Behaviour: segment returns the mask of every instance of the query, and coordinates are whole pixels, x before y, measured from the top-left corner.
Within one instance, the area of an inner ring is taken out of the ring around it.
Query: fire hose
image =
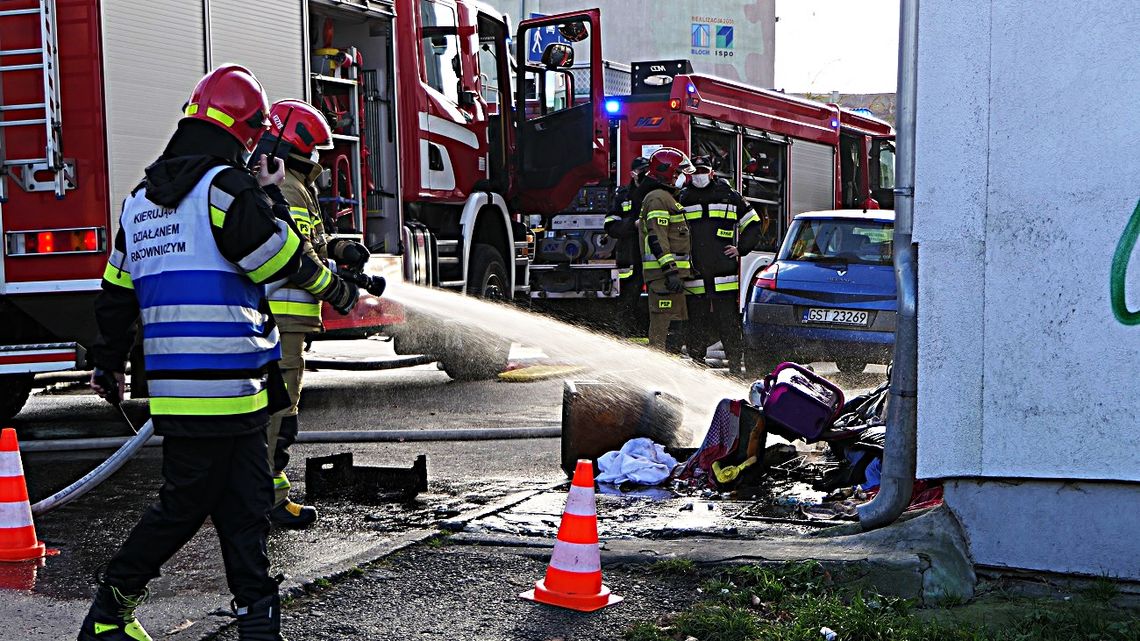
[[[154,433],[153,423],[149,419],[135,435],[125,440],[119,437],[33,441],[21,443],[21,450],[27,453],[103,449],[118,446],[114,454],[90,472],[64,489],[32,505],[33,515],[39,516],[79,498],[96,487],[117,471],[143,447],[160,445],[162,437],[152,437]],[[561,434],[561,427],[536,427],[532,428],[498,428],[476,429],[334,431],[300,432],[297,443],[349,443],[504,440],[544,438],[558,438]]]

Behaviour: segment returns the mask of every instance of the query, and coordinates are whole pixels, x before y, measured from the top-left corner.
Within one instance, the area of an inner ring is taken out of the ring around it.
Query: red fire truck
[[[336,147],[321,158],[330,173],[319,195],[339,234],[362,239],[374,253],[368,272],[503,299],[528,292],[528,233],[517,212],[544,214],[566,208],[582,185],[608,175],[607,116],[604,112],[599,12],[593,9],[523,22],[513,35],[505,17],[477,0],[204,0],[177,2],[138,2],[131,0],[2,0],[0,7],[0,223],[4,256],[0,265],[0,421],[14,415],[25,401],[35,373],[83,366],[83,347],[94,339],[93,301],[117,222],[118,205],[165,145],[193,84],[205,71],[227,61],[251,67],[273,100],[302,96],[326,112],[334,126]],[[430,330],[412,332],[403,310],[387,301],[365,298],[348,320],[326,313],[330,328],[381,327],[397,333],[397,347],[420,353],[441,342]],[[574,66],[588,63],[587,91],[557,90]],[[539,109],[516,121],[511,113],[525,113],[525,87],[544,97]],[[511,36],[520,45],[517,68],[508,48]],[[465,374],[458,359],[449,373]]]
[[[837,208],[888,207],[893,205],[893,128],[876,118],[805,99],[692,72],[690,63],[683,61],[634,62],[630,95],[607,97],[606,108],[611,118],[612,145],[618,150],[610,181],[584,187],[570,208],[543,220],[531,274],[531,299],[542,309],[564,310],[590,317],[593,310],[615,307],[622,283],[616,259],[616,242],[604,234],[603,225],[615,181],[625,181],[630,160],[669,145],[692,155],[710,155],[719,161],[718,175],[726,179],[761,213],[773,221],[759,248],[742,259],[742,282],[752,282],[754,274],[771,260],[792,216],[805,211]]]

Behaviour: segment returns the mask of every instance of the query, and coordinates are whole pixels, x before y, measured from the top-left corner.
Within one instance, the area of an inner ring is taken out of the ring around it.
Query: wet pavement
[[[410,502],[361,505],[345,501],[317,502],[322,518],[309,531],[274,531],[268,544],[275,571],[285,572],[294,587],[339,574],[431,535],[441,527],[456,529],[456,518],[482,513],[468,528],[468,533],[554,537],[565,491],[543,489],[566,480],[559,469],[559,439],[503,441],[364,444],[297,444],[289,471],[297,496],[304,496],[304,458],[352,451],[357,465],[410,466],[418,454],[428,455],[429,490]],[[562,379],[518,383],[491,381],[457,384],[431,364],[398,370],[359,372],[321,371],[307,373],[301,430],[437,429],[559,426],[561,417]],[[159,449],[147,448],[112,479],[77,502],[37,519],[38,534],[57,553],[41,565],[0,566],[0,587],[16,588],[0,594],[0,626],[19,632],[12,639],[69,639],[86,609],[92,574],[106,561],[156,493],[161,480]],[[700,497],[598,495],[603,537],[770,536],[802,532],[800,526],[752,523],[737,517],[750,502],[708,501]],[[197,639],[229,621],[226,617],[207,614],[228,609],[229,600],[214,532],[208,525],[165,567],[164,575],[152,584],[153,600],[143,611],[152,631],[173,639]],[[50,392],[37,394],[13,423],[23,439],[126,435],[127,429],[111,408],[74,385],[60,384]],[[33,502],[58,490],[101,462],[107,452],[25,453],[25,470]],[[510,581],[526,583],[541,575],[543,562],[532,560],[501,561]],[[405,593],[409,604],[447,589],[447,581],[429,581]],[[502,611],[502,624],[524,629],[534,617],[511,604]],[[359,353],[362,341],[317,343],[318,353]],[[848,389],[877,385],[881,373],[851,380]],[[299,638],[347,638],[332,628]],[[128,413],[140,420],[145,409],[140,401],[127,401]],[[442,635],[438,638],[558,638],[511,636],[505,627],[502,637]],[[382,355],[388,344],[367,340],[364,347]],[[523,502],[506,511],[495,510],[496,503],[506,500]],[[599,628],[590,628],[578,638],[597,638]],[[389,601],[398,591],[377,596]],[[423,557],[429,565],[438,557]]]

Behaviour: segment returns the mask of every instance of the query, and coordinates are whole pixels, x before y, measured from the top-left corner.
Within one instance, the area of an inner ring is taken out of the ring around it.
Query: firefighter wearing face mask
[[[753,250],[759,241],[761,225],[757,224],[758,217],[748,202],[723,179],[716,176],[712,161],[707,155],[693,159],[695,171],[690,178],[690,184],[680,193],[679,198],[691,234],[693,274],[685,283],[689,317],[686,341],[690,357],[697,363],[704,363],[707,348],[717,340],[722,343],[731,373],[739,375],[743,357],[742,320],[738,303],[740,288],[739,278],[740,256]]]
[[[640,214],[640,232],[644,278],[648,292],[650,321],[649,330],[649,345],[665,351],[671,322],[687,320],[683,282],[690,276],[690,237],[682,207],[675,196],[684,183],[686,175],[693,171],[692,164],[684,153],[672,148],[662,148],[651,154],[643,185],[645,192]]]
[[[620,288],[619,293],[623,315],[629,325],[625,329],[639,336],[644,333],[646,323],[644,306],[641,302],[641,291],[643,283],[640,253],[638,246],[639,233],[637,228],[643,195],[640,185],[649,161],[644,157],[637,157],[632,161],[630,169],[630,183],[617,187],[613,197],[609,213],[604,222],[604,232],[617,241],[616,262],[620,272]]]
[[[363,245],[354,241],[326,236],[322,215],[316,196],[315,183],[322,171],[317,159],[321,149],[332,149],[332,132],[324,116],[310,104],[297,100],[284,100],[273,104],[270,110],[271,129],[260,139],[255,155],[274,152],[285,161],[285,178],[280,188],[289,206],[289,215],[295,229],[308,241],[306,252],[314,260],[325,263],[330,256],[338,263],[354,270],[362,269],[370,254]],[[274,476],[274,503],[268,517],[276,525],[293,528],[307,527],[318,518],[315,508],[294,503],[289,497],[290,483],[285,471],[290,459],[290,448],[298,435],[298,406],[304,368],[303,350],[307,334],[323,331],[320,301],[306,290],[287,282],[279,287],[269,286],[269,306],[279,328],[282,353],[280,365],[291,403],[290,407],[273,415],[268,432],[269,464]]]

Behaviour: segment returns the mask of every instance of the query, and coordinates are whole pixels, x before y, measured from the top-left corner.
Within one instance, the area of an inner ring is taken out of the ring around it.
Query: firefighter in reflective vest
[[[137,641],[150,639],[133,612],[147,598],[147,584],[210,517],[220,541],[228,584],[233,595],[241,641],[280,641],[278,582],[270,577],[266,543],[273,492],[267,457],[266,430],[271,414],[289,403],[277,364],[280,354],[278,335],[265,296],[265,284],[285,277],[345,312],[354,306],[358,291],[306,256],[303,241],[274,210],[286,206],[277,185],[284,177],[283,163],[259,163],[256,178],[246,167],[246,160],[268,125],[269,104],[259,82],[243,67],[225,64],[206,75],[194,88],[178,126],[160,158],[146,169],[146,178],[125,200],[117,234],[95,306],[99,335],[89,353],[94,366],[92,390],[114,403],[122,396],[126,356],[133,342],[131,326],[141,319],[145,365],[149,379],[150,411],[156,434],[164,436],[161,499],[147,510],[103,572],[93,604],[81,626],[79,641]]]
[[[254,154],[273,153],[284,160],[286,169],[281,189],[289,208],[289,216],[297,232],[309,242],[305,253],[315,262],[325,263],[331,254],[335,261],[354,269],[362,269],[369,256],[368,250],[360,243],[346,239],[328,239],[315,192],[315,182],[323,169],[318,163],[319,150],[332,148],[332,132],[324,116],[310,104],[297,100],[284,100],[272,104],[270,111],[270,131],[262,137]],[[309,525],[318,518],[315,508],[298,504],[289,499],[290,484],[285,471],[290,459],[289,447],[295,442],[298,431],[298,406],[304,368],[303,350],[307,333],[322,331],[320,299],[304,288],[286,281],[282,286],[270,286],[269,305],[279,330],[282,354],[280,365],[290,400],[290,407],[272,416],[268,432],[269,462],[274,475],[275,503],[269,515],[273,523],[284,527],[301,528]]]
[[[716,176],[711,158],[703,156],[693,158],[694,172],[687,187],[678,196],[691,234],[693,272],[686,284],[688,319],[686,342],[690,357],[697,363],[704,364],[707,348],[719,339],[724,349],[730,373],[740,375],[743,353],[742,319],[739,307],[739,284],[740,256],[749,253],[759,241],[761,224],[750,204],[722,178]]]
[[[674,196],[683,184],[687,174],[693,171],[692,165],[685,154],[673,148],[662,148],[651,154],[644,182],[645,193],[640,214],[640,230],[644,278],[648,292],[650,317],[649,340],[650,347],[665,350],[671,322],[687,320],[683,282],[690,275],[690,245],[689,232],[682,208]]]
[[[624,328],[640,336],[646,330],[645,308],[641,301],[642,276],[641,253],[638,246],[639,235],[638,224],[644,192],[639,188],[649,159],[639,156],[632,161],[630,169],[630,182],[617,188],[614,194],[609,213],[604,222],[604,230],[606,234],[617,240],[616,261],[619,271],[620,286],[619,293],[623,316],[631,326]]]

